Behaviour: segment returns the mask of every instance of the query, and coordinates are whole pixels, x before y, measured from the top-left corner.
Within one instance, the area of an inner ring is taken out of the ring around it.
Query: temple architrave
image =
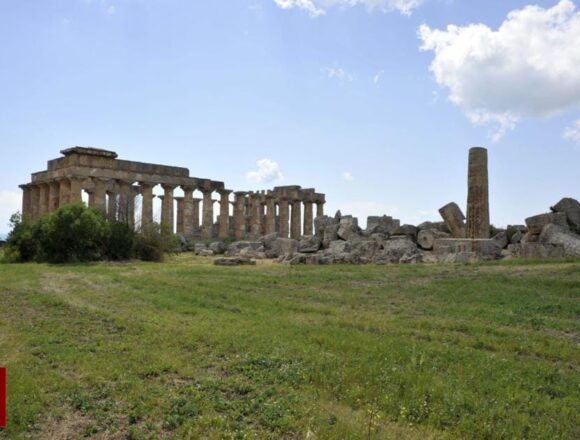
[[[153,201],[156,196],[161,200],[161,223],[168,226],[171,230],[188,238],[214,239],[234,239],[256,238],[265,234],[276,232],[282,237],[298,238],[304,235],[312,235],[316,204],[316,216],[323,215],[325,195],[310,189],[303,189],[299,186],[279,186],[272,190],[235,192],[233,201],[229,200],[232,190],[226,189],[223,182],[189,176],[189,170],[185,168],[122,160],[112,151],[87,147],[74,147],[60,151],[64,156],[47,162],[47,170],[33,173],[29,184],[19,185],[23,192],[22,213],[24,217],[33,220],[52,212],[65,204],[82,201],[83,190],[88,194],[88,205],[102,212],[109,221],[121,221],[139,229],[153,222]],[[214,202],[219,202],[219,210],[214,224]],[[162,189],[163,195],[155,195],[153,189],[159,185]],[[179,187],[184,196],[175,197],[174,192]],[[233,205],[233,216],[230,216],[230,205]],[[194,197],[194,192],[199,192],[202,197]]]

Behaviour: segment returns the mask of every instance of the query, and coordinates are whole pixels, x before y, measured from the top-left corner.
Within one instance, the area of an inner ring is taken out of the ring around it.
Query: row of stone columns
[[[106,214],[108,220],[126,222],[134,226],[135,218],[135,197],[139,192],[142,196],[141,221],[143,227],[153,222],[153,189],[156,184],[151,182],[139,182],[139,186],[133,186],[134,181],[93,178],[82,178],[68,177],[57,180],[21,185],[23,196],[22,214],[28,218],[34,220],[69,203],[82,201],[83,188],[89,195],[88,206]],[[194,187],[182,186],[184,197],[174,197],[174,191],[178,185],[161,184],[165,194],[158,196],[162,201],[161,223],[169,226],[173,231],[174,217],[174,200],[177,200],[177,232],[189,236],[200,233],[202,238],[213,238],[213,208],[212,189],[201,189],[203,199],[193,198]],[[221,199],[219,237],[226,239],[229,234],[229,190],[220,191]],[[203,213],[200,227],[199,205],[203,200]]]
[[[261,193],[236,192],[233,204],[234,208],[233,222],[234,226],[234,235],[236,239],[241,240],[245,238],[256,238],[262,235],[277,232],[280,237],[298,239],[303,235],[312,235],[314,231],[314,212],[313,205],[316,204],[317,208],[316,216],[324,216],[324,201],[316,201],[304,200]],[[302,215],[302,206],[304,206],[304,215]]]
[[[324,199],[313,199],[313,190],[304,190],[302,199],[295,196],[303,193],[290,186],[293,196],[281,195],[276,190],[265,192],[236,192],[232,203],[229,199],[232,191],[224,189],[218,190],[219,200],[212,199],[214,188],[200,188],[185,185],[161,184],[163,195],[155,196],[153,190],[157,183],[140,180],[136,186],[132,180],[76,177],[67,177],[56,180],[22,185],[23,193],[23,214],[33,220],[68,203],[81,201],[83,189],[89,194],[88,206],[105,214],[109,221],[125,222],[134,227],[135,222],[135,197],[140,193],[142,197],[141,214],[141,226],[146,227],[153,222],[153,200],[156,196],[161,199],[161,223],[171,228],[176,224],[176,232],[187,237],[215,238],[226,239],[231,237],[240,240],[248,238],[256,238],[262,235],[277,232],[282,237],[299,238],[303,235],[313,235],[314,203],[317,207],[316,216],[324,215]],[[219,201],[218,231],[214,231],[214,204]],[[183,197],[175,197],[174,192],[178,185],[183,191]],[[202,192],[202,198],[194,198],[193,194],[196,189]],[[233,204],[233,219],[229,216],[230,204]],[[174,219],[174,208],[177,204],[176,217]]]

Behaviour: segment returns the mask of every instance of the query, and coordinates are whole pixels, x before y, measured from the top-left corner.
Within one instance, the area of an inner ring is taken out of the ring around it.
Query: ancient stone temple
[[[234,192],[234,201],[229,201],[232,190],[226,189],[223,182],[189,176],[189,170],[185,168],[122,160],[118,159],[115,152],[96,148],[74,147],[61,151],[63,157],[48,161],[47,170],[32,174],[31,182],[20,186],[23,191],[22,213],[24,217],[34,220],[66,204],[81,201],[83,191],[88,193],[88,205],[102,212],[109,220],[127,222],[131,227],[142,228],[154,221],[153,202],[155,196],[161,200],[160,222],[186,238],[219,239],[233,238],[240,239],[255,237],[272,232],[277,232],[283,237],[297,237],[313,234],[314,216],[314,205],[316,205],[316,215],[322,215],[325,198],[324,194],[316,193],[314,189],[303,189],[299,186],[276,187],[272,190],[252,192]],[[218,221],[214,222],[214,204],[219,201]],[[162,195],[154,195],[154,189],[159,186],[162,190]],[[183,195],[175,196],[175,189],[180,189]],[[215,193],[219,196],[217,200],[213,198]],[[193,197],[198,192],[202,197]],[[232,204],[233,216],[229,213]]]

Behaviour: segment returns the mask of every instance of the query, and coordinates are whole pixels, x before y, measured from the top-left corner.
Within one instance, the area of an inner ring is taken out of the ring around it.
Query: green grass
[[[252,267],[214,267],[210,260],[183,255],[159,264],[137,263],[54,266],[44,265],[0,265],[0,365],[8,366],[9,425],[0,438],[204,438],[339,439],[520,438],[539,439],[580,438],[580,261],[527,261],[473,265],[359,266],[290,266],[262,263]]]

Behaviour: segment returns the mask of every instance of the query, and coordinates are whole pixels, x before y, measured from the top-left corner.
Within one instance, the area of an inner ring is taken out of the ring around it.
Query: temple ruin
[[[126,222],[132,227],[143,228],[154,221],[153,201],[156,196],[161,200],[160,222],[186,238],[213,239],[248,239],[275,232],[281,237],[299,238],[303,235],[312,235],[314,226],[314,205],[316,205],[316,217],[324,214],[325,195],[299,186],[279,186],[271,190],[253,191],[237,191],[230,201],[231,189],[225,189],[224,182],[190,176],[187,168],[120,160],[115,152],[101,149],[78,146],[60,151],[63,157],[48,161],[46,170],[31,174],[31,182],[20,186],[23,191],[22,211],[23,217],[34,220],[67,204],[82,201],[83,190],[88,194],[88,206],[102,212],[109,220]],[[219,213],[214,221],[214,202],[219,202]],[[163,195],[154,195],[154,189],[159,185],[163,190]],[[183,196],[175,196],[174,192],[179,187],[183,192]],[[200,198],[193,197],[195,192],[201,193]],[[219,196],[217,200],[213,198],[215,193]]]

